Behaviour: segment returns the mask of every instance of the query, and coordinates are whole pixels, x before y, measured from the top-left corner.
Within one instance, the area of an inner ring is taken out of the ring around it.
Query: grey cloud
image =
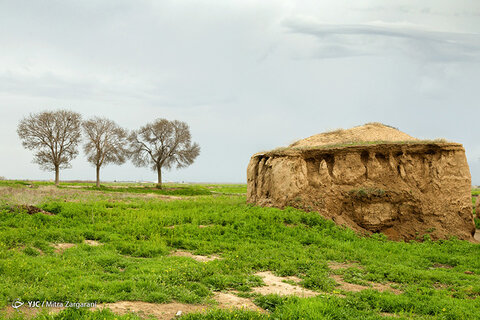
[[[326,24],[316,23],[298,18],[284,21],[284,25],[291,33],[310,35],[318,38],[320,48],[316,53],[318,58],[330,58],[335,56],[344,57],[362,55],[396,54],[400,53],[427,60],[440,62],[457,61],[480,61],[480,34],[444,32],[426,30],[410,26],[390,24],[381,25],[361,24]]]

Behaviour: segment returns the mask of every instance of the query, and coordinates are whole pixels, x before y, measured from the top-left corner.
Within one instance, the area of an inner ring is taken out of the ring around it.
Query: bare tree
[[[191,165],[200,152],[200,146],[196,143],[192,143],[189,127],[186,123],[177,120],[171,121],[164,119],[157,119],[157,120],[142,127],[138,130],[132,132],[129,137],[130,152],[133,163],[137,166],[145,166],[150,165],[153,171],[157,171],[158,177],[158,187],[162,189],[162,168],[170,169],[174,166],[181,168]]]
[[[96,186],[100,187],[100,168],[104,165],[111,163],[118,164],[123,164],[126,160],[128,153],[128,149],[126,148],[127,142],[126,140],[128,135],[127,131],[119,126],[114,122],[105,118],[95,117],[82,123],[83,130],[86,137],[86,142],[84,145],[84,150],[87,156],[88,161],[96,167]]]
[[[21,120],[18,126],[17,131],[24,147],[30,150],[37,150],[34,156],[34,162],[40,165],[41,169],[49,171],[55,171],[55,184],[59,185],[59,169],[71,168],[70,161],[78,155],[78,151],[77,147],[81,137],[80,122],[81,124],[81,115],[75,112],[64,110],[48,111],[35,114],[31,114]]]

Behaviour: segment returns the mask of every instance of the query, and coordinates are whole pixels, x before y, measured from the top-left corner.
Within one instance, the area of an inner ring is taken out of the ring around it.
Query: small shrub
[[[350,196],[351,196],[358,199],[370,198],[375,197],[383,197],[386,193],[386,191],[382,189],[374,188],[360,188],[358,189],[353,189],[349,191]]]
[[[335,286],[335,281],[329,277],[327,270],[315,268],[311,268],[313,269],[308,270],[306,275],[304,279],[301,283],[305,288],[324,291],[329,292],[333,290]]]
[[[286,298],[276,294],[268,294],[270,295],[260,296],[254,299],[254,303],[258,306],[268,311],[274,312],[277,307],[281,305],[283,305],[286,300]]]
[[[116,243],[115,245],[120,254],[133,256],[134,257],[141,257],[148,258],[168,254],[169,251],[164,243],[160,243],[156,241],[144,241],[138,240],[140,241],[121,241]]]
[[[381,233],[373,233],[370,237],[373,239],[384,242],[388,240],[388,238],[385,234]]]
[[[33,248],[29,247],[28,247],[23,250],[24,255],[25,254],[31,256],[38,256],[40,254],[39,251]]]

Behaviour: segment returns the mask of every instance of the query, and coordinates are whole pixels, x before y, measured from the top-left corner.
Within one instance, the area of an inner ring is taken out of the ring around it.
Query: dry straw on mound
[[[339,129],[315,135],[298,141],[293,143],[288,147],[307,147],[354,143],[359,142],[374,142],[378,141],[393,142],[404,142],[409,141],[414,142],[418,142],[419,140],[405,133],[404,133],[393,127],[374,122],[348,129]]]

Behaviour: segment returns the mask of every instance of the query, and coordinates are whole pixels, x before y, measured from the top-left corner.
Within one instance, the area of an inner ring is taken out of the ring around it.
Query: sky
[[[198,0],[146,1],[106,0],[102,1],[42,0],[0,0],[0,175],[9,179],[53,179],[53,173],[42,171],[32,160],[32,152],[23,148],[16,132],[19,121],[29,114],[47,110],[66,109],[81,113],[85,119],[95,116],[106,117],[132,131],[158,118],[183,120],[190,126],[192,137],[201,147],[200,155],[191,167],[163,172],[164,181],[207,182],[245,182],[249,158],[253,153],[287,145],[298,139],[336,128],[348,128],[370,122],[383,122],[421,139],[443,138],[464,144],[474,184],[480,184],[480,2],[468,0],[324,1],[271,0],[206,1]],[[102,179],[156,181],[156,172],[127,163],[121,166],[111,165],[102,169]],[[66,180],[94,180],[95,170],[81,153],[72,163],[72,168],[61,171],[60,178]]]

